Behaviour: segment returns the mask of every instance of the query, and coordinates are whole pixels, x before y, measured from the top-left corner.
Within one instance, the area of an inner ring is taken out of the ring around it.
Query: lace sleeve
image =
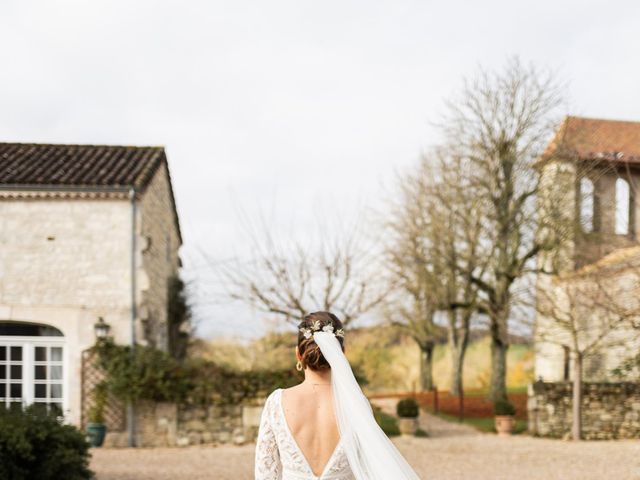
[[[267,400],[262,413],[256,446],[255,463],[255,480],[280,480],[282,476],[282,467],[279,452],[271,419],[273,411],[275,395],[272,394]]]

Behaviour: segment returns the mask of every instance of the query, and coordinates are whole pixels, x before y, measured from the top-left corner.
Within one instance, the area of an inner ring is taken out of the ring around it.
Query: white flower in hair
[[[344,337],[345,333],[343,329],[339,329],[335,332],[335,336],[340,337]]]
[[[315,320],[312,326],[312,330],[315,331],[320,331],[321,329],[321,323],[319,320]]]
[[[323,332],[332,333],[334,332],[334,327],[331,325],[325,325],[322,329]]]
[[[300,328],[300,330],[305,338],[308,339],[312,336],[312,332],[311,329],[306,328],[302,327],[304,328]]]

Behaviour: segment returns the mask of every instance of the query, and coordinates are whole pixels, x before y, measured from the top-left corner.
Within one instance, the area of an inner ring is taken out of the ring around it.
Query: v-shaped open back
[[[292,442],[304,460],[310,472],[314,477],[321,478],[326,474],[336,456],[341,441],[339,437],[332,451],[332,452],[319,473],[314,472],[312,466],[308,460],[309,456],[302,449],[299,442],[295,437],[286,417],[283,398],[283,390],[280,388],[278,402],[283,425]]]

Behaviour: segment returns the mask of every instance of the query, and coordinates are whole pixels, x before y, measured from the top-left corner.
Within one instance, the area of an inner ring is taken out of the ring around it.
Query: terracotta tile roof
[[[129,189],[133,187],[142,194],[160,166],[164,163],[169,173],[166,155],[163,147],[150,147],[87,145],[4,143],[0,142],[0,197],[9,198],[40,198],[45,197],[66,198],[104,198],[115,195],[125,199]],[[169,186],[174,219],[180,242],[182,240],[171,180],[169,176]]]
[[[583,160],[601,160],[626,163],[640,163],[640,122],[586,118],[582,117],[567,116],[558,129],[555,136],[543,154],[542,159],[554,156],[558,156]]]
[[[133,187],[144,189],[157,169],[166,158],[163,147],[149,147],[39,144],[7,143],[0,143],[0,186],[61,187]]]

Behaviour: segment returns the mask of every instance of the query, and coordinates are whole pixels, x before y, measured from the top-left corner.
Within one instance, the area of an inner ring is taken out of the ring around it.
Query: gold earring
[[[297,371],[301,371],[303,370],[303,366],[301,362],[301,361],[298,360],[296,364],[296,369]]]

